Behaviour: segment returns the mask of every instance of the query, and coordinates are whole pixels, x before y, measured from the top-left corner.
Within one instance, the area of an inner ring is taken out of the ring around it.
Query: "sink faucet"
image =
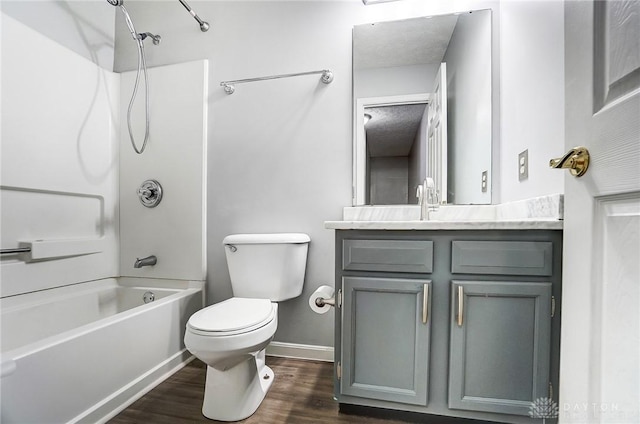
[[[421,207],[421,211],[420,220],[429,220],[429,212],[438,210],[439,204],[439,198],[437,189],[435,187],[434,179],[427,177],[422,184],[417,187],[417,194],[418,202]]]
[[[156,255],[152,255],[141,259],[137,258],[134,264],[134,268],[140,268],[144,266],[151,266],[156,265],[157,261]]]

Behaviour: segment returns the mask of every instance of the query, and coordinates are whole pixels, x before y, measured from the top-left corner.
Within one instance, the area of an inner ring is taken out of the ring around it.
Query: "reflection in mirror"
[[[365,192],[368,196],[367,203],[379,205],[392,204],[409,204],[409,196],[408,187],[415,185],[415,180],[410,185],[409,181],[419,178],[419,166],[416,162],[416,157],[420,150],[419,141],[416,137],[422,117],[426,108],[426,102],[416,104],[403,104],[383,106],[372,106],[364,108],[366,122],[365,127],[367,154],[369,169],[367,173],[369,181],[364,182],[368,188]]]
[[[416,169],[415,157],[420,148],[415,136],[426,107],[425,102],[416,104],[405,104],[365,107],[365,119],[369,119],[364,125],[367,142],[367,155],[369,166],[369,181],[364,183],[369,187],[366,192],[369,196],[366,202],[375,205],[404,204],[409,203],[409,185],[410,175],[414,176]]]
[[[354,121],[354,205],[373,204],[416,204],[416,187],[428,176],[435,180],[442,203],[471,204],[491,204],[490,184],[482,185],[482,172],[491,175],[491,10],[360,25],[353,28]]]
[[[363,117],[363,123],[358,132],[356,146],[357,156],[366,160],[357,161],[356,166],[361,168],[359,174],[365,177],[359,180],[364,198],[360,204],[384,205],[416,203],[415,190],[410,189],[421,183],[425,175],[424,154],[426,135],[421,129],[427,128],[422,122],[427,118],[428,93],[409,96],[397,96],[359,99],[356,106],[357,114]]]

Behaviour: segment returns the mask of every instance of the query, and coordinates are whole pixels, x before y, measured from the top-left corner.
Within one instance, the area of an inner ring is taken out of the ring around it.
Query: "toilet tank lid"
[[[226,236],[223,240],[223,245],[260,244],[304,243],[310,243],[310,238],[307,234],[299,233],[274,233],[272,234],[235,234]]]

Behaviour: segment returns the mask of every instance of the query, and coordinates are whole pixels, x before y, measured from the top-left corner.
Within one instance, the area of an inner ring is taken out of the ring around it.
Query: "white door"
[[[565,1],[565,43],[566,149],[581,145],[588,149],[591,155],[591,165],[583,177],[573,177],[567,172],[565,183],[565,205],[562,322],[560,374],[560,422],[640,423],[640,39],[640,1],[611,0],[607,1]]]
[[[431,177],[434,181],[435,187],[438,191],[440,198],[440,203],[447,204],[447,104],[446,63],[441,63],[434,82],[434,91],[432,100],[429,104],[429,113],[427,159],[427,177]]]

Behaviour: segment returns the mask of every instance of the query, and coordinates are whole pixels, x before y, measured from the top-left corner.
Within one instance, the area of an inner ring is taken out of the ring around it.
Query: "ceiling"
[[[440,15],[442,16],[427,17],[359,25],[354,28],[353,35],[353,61],[354,69],[365,69],[383,67],[403,66],[421,64],[437,64],[441,63],[445,53],[458,18],[458,15]]]
[[[381,157],[408,156],[410,152],[421,122],[422,117],[427,103],[422,104],[409,104],[374,107],[369,107],[365,108],[365,113],[371,115],[371,119],[365,124],[366,140],[369,157]]]
[[[353,69],[357,70],[425,64],[441,64],[458,19],[458,15],[440,15],[442,16],[426,17],[359,25],[353,29]],[[411,149],[425,109],[425,104],[409,104],[366,108],[365,112],[371,115],[372,119],[365,126],[367,144],[370,157],[398,156],[407,156]]]

